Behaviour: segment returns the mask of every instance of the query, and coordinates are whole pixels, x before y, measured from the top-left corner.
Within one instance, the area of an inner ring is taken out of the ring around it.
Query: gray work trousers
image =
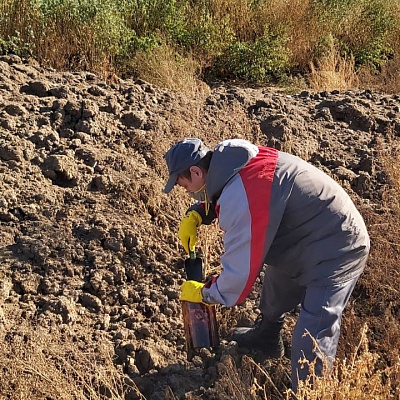
[[[343,283],[333,284],[329,286],[300,286],[295,283],[286,275],[281,273],[278,268],[267,266],[265,273],[260,302],[260,310],[266,320],[274,322],[283,317],[285,313],[290,311],[300,304],[301,308],[292,336],[291,363],[292,370],[291,375],[293,392],[297,390],[298,380],[305,380],[309,373],[307,365],[301,366],[298,359],[316,360],[315,372],[318,377],[322,374],[323,365],[332,365],[336,352],[339,338],[342,313],[356,284],[358,277]],[[318,348],[316,349],[310,336],[304,335],[307,330],[315,340]]]

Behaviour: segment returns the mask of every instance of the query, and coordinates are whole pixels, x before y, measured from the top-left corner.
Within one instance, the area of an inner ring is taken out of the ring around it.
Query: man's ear
[[[189,169],[192,175],[193,174],[194,174],[199,177],[202,178],[204,177],[204,173],[203,169],[198,166],[191,166]]]

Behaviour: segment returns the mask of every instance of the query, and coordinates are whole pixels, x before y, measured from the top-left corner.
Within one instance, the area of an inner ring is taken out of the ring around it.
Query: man
[[[180,226],[179,236],[186,251],[194,251],[197,238],[197,227],[218,218],[219,224],[224,233],[224,253],[221,257],[223,272],[205,285],[194,281],[183,282],[181,299],[193,302],[215,303],[232,306],[242,303],[250,292],[263,265],[267,263],[260,298],[261,319],[251,328],[235,328],[232,338],[242,348],[260,352],[266,357],[281,358],[284,352],[281,331],[285,313],[302,304],[292,338],[291,362],[292,368],[292,388],[296,391],[299,379],[304,381],[309,373],[307,365],[302,369],[298,361],[304,357],[311,362],[315,359],[315,372],[321,376],[323,365],[331,365],[336,353],[343,310],[365,265],[370,247],[368,234],[363,220],[350,198],[338,183],[317,168],[295,156],[266,147],[258,147],[245,140],[234,139],[221,142],[211,152],[200,139],[188,138],[173,146],[165,156],[170,175],[163,192],[169,193],[177,183],[199,202],[190,207]],[[317,342],[315,347],[312,338]]]

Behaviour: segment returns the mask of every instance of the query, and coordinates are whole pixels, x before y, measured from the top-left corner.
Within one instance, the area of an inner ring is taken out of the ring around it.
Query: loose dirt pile
[[[149,399],[178,398],[220,398],[212,386],[218,381],[222,359],[235,350],[227,341],[216,351],[203,349],[191,362],[186,359],[182,321],[178,296],[183,277],[183,251],[178,242],[176,233],[180,219],[189,203],[182,191],[178,190],[168,197],[161,192],[167,176],[163,155],[170,145],[186,136],[202,137],[211,147],[223,138],[239,137],[287,151],[306,159],[339,180],[357,203],[378,211],[382,192],[387,179],[380,165],[378,155],[400,132],[400,97],[368,92],[303,93],[291,96],[269,88],[247,88],[219,85],[194,95],[180,95],[157,88],[143,81],[116,80],[109,85],[91,73],[59,73],[22,60],[15,56],[2,56],[0,62],[0,341],[7,344],[5,357],[24,359],[25,371],[29,366],[28,352],[37,331],[61,347],[68,336],[84,354],[106,343],[112,350],[115,366],[134,381],[141,393]],[[232,310],[218,308],[222,340],[237,320],[248,324],[256,315],[257,295],[255,291],[245,304]],[[218,266],[218,253],[222,250],[215,226],[212,238],[202,239],[201,249],[210,269]],[[0,369],[0,392],[6,398],[19,398],[9,365]],[[27,398],[45,398],[38,387]],[[128,390],[126,398],[139,398],[138,390]],[[48,363],[54,359],[49,347]],[[290,329],[285,340],[290,343]]]

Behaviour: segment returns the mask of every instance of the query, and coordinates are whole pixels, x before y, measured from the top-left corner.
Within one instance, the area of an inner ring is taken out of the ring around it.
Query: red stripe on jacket
[[[251,219],[250,272],[245,287],[240,296],[236,304],[243,302],[250,292],[258,275],[264,259],[264,253],[269,221],[270,204],[272,185],[278,157],[278,150],[267,147],[259,147],[259,153],[239,172],[245,189],[248,201]]]

